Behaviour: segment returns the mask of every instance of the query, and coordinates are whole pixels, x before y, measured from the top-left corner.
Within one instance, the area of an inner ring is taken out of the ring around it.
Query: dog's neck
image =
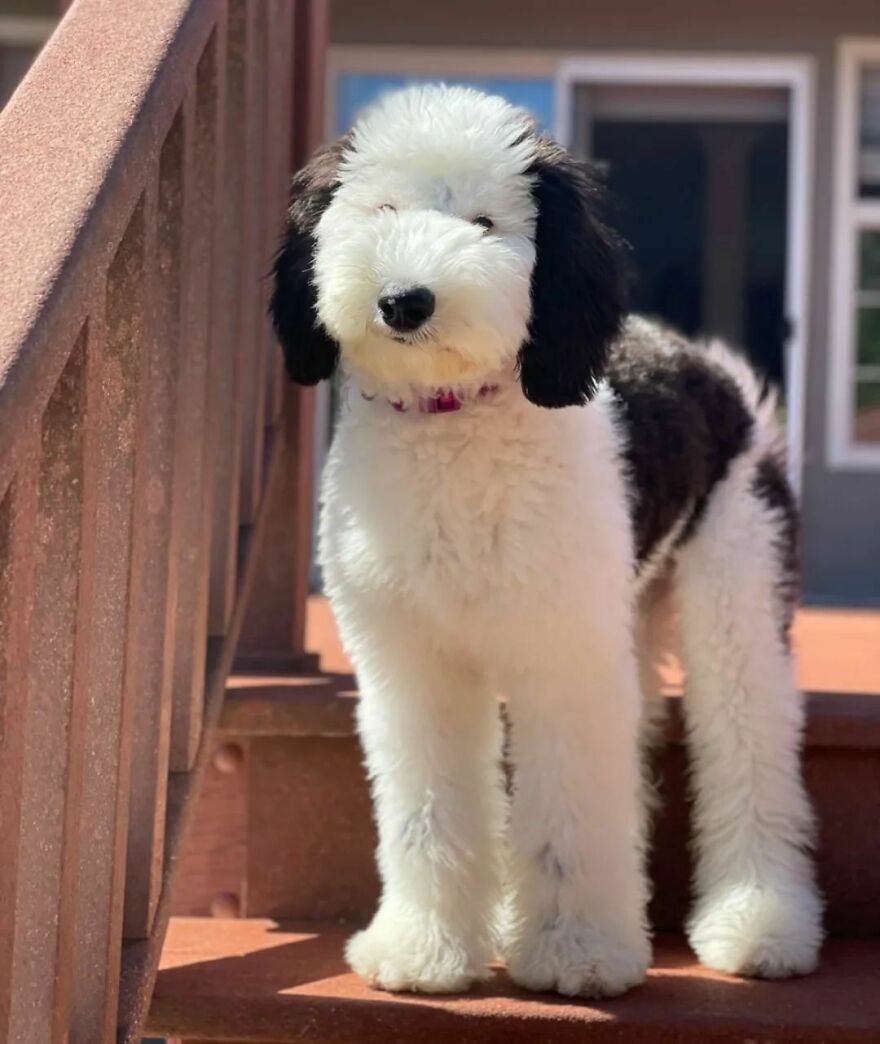
[[[408,400],[400,398],[385,398],[384,401],[396,412],[405,413],[411,410],[426,414],[448,414],[458,411],[471,402],[485,399],[496,394],[499,388],[498,383],[486,383],[474,391],[459,389],[447,389],[427,395],[419,393]],[[362,398],[368,401],[377,400],[377,394],[360,391]]]

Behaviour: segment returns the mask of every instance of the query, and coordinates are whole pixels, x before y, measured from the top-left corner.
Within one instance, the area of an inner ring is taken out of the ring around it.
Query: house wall
[[[0,15],[33,16],[57,16],[62,7],[61,0],[0,0]]]
[[[0,111],[24,77],[59,15],[59,0],[0,0]]]
[[[666,0],[661,4],[622,0],[612,4],[588,3],[583,0],[549,0],[542,4],[495,0],[446,0],[442,3],[413,4],[410,0],[333,0],[331,43],[351,45],[391,44],[491,48],[551,48],[567,54],[579,51],[726,52],[808,55],[815,59],[817,76],[816,157],[813,193],[812,275],[803,488],[805,583],[807,600],[880,604],[880,472],[831,470],[827,466],[826,414],[828,405],[829,323],[831,272],[834,78],[836,40],[843,36],[880,36],[880,1],[871,0],[740,0],[733,4],[691,0]]]

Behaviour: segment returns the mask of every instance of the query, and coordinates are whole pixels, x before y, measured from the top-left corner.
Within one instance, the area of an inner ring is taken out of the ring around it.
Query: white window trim
[[[339,77],[346,73],[370,72],[396,75],[541,77],[555,80],[555,137],[566,146],[571,144],[575,87],[585,82],[777,87],[790,90],[789,139],[789,211],[787,255],[786,314],[793,322],[793,335],[789,344],[786,379],[789,474],[796,491],[801,489],[804,449],[810,286],[810,246],[815,146],[815,61],[804,55],[745,54],[677,52],[619,52],[571,53],[549,50],[492,49],[460,47],[353,46],[331,46],[327,59],[326,126],[328,137],[336,133],[336,93]]]
[[[0,45],[25,47],[34,46],[41,46],[49,37],[58,23],[58,18],[26,16],[0,15]]]
[[[838,42],[835,96],[835,152],[833,223],[832,288],[829,322],[829,393],[827,433],[828,465],[832,469],[865,470],[880,470],[880,445],[858,444],[853,437],[854,410],[853,403],[856,363],[856,252],[858,231],[873,227],[880,229],[880,201],[858,201],[856,194],[856,167],[858,151],[859,75],[862,64],[869,63],[880,64],[880,37],[870,38],[844,38]]]

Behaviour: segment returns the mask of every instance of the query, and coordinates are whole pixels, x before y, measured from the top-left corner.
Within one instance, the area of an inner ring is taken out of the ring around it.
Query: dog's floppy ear
[[[534,178],[532,192],[537,208],[535,241],[536,259],[531,282],[531,316],[528,338],[518,353],[520,378],[525,396],[535,404],[549,408],[583,404],[592,397],[604,367],[608,346],[620,329],[626,305],[620,240],[601,220],[602,189],[593,171],[548,138],[539,138],[534,161],[527,172]]]
[[[339,162],[351,140],[348,134],[330,145],[318,150],[308,164],[293,177],[287,227],[283,243],[274,262],[274,284],[270,305],[273,325],[283,350],[287,372],[293,381],[307,386],[332,376],[339,359],[339,347],[322,326],[317,315],[317,294],[313,279],[314,232],[320,217],[329,204],[338,185]]]

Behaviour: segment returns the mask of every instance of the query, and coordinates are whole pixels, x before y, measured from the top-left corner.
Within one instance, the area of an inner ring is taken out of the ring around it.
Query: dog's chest
[[[460,608],[472,603],[490,604],[524,587],[531,588],[566,556],[556,529],[563,518],[572,516],[569,502],[574,486],[560,458],[541,442],[512,430],[506,436],[490,438],[478,433],[429,441],[399,441],[369,433],[360,438],[344,437],[334,449],[334,459],[325,491],[324,560],[341,558],[348,577],[357,584],[390,591],[430,607],[444,601]]]
[[[579,647],[589,617],[618,615],[630,604],[633,570],[625,488],[617,465],[612,428],[605,413],[593,406],[578,411],[522,411],[520,416],[500,411],[498,427],[473,426],[456,437],[451,425],[442,439],[410,438],[385,426],[341,424],[325,472],[320,552],[327,592],[346,628],[355,619],[394,619],[394,628],[427,627],[441,639],[503,672],[525,662],[538,648]]]
[[[445,466],[440,460],[416,462],[406,488],[400,490],[401,497],[411,501],[403,510],[414,522],[400,546],[406,550],[400,562],[410,584],[476,598],[485,597],[488,591],[512,582],[524,564],[518,559],[539,540],[541,519],[524,507],[524,487],[541,481],[538,473],[526,467],[515,451],[489,453],[480,447],[470,446],[455,455],[456,459]]]

